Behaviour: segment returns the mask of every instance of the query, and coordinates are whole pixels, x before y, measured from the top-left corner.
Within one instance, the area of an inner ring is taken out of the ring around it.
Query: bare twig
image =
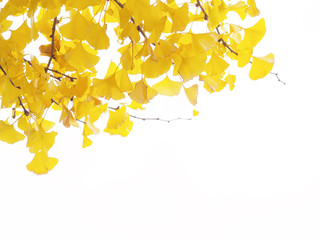
[[[170,122],[178,120],[192,120],[192,118],[182,118],[180,117],[172,119],[163,119],[156,117],[158,118],[148,118],[136,116],[137,115],[128,114],[130,117],[141,120],[146,121],[146,120],[157,121],[162,121],[170,123]],[[113,110],[117,110],[119,109],[119,105],[118,107],[114,108],[116,107],[108,107],[108,108]]]
[[[25,115],[28,116],[29,116],[30,113],[29,112],[24,106],[20,97],[18,97],[19,102],[20,104],[23,109]]]
[[[200,7],[200,8],[204,15],[204,20],[208,20],[208,16],[209,17],[202,5],[200,4],[200,0],[197,0],[196,7]]]
[[[61,75],[68,78],[72,81],[73,81],[78,78],[75,77],[72,77],[68,75],[62,73],[58,71],[53,69],[47,68],[47,70]]]
[[[53,25],[52,28],[51,40],[52,38],[51,47],[51,53],[46,69],[45,67],[45,72],[47,72],[50,66],[51,62],[54,57],[54,40],[56,25],[58,21],[56,16],[54,19]]]
[[[147,39],[148,39],[145,33],[139,25],[136,27],[137,31],[139,31],[147,41]],[[124,8],[124,4],[123,4],[117,0],[113,0],[120,8]],[[135,23],[135,21],[133,17],[131,16],[130,15],[130,20],[131,20],[134,25]]]
[[[278,81],[284,84],[285,86],[286,83],[279,78],[278,73],[270,72],[269,74],[275,75],[277,77]]]

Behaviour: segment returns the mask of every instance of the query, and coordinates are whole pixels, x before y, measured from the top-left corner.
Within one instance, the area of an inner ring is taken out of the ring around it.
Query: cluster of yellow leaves
[[[178,3],[174,0],[165,1],[135,0],[85,0],[9,0],[0,11],[0,108],[12,108],[12,114],[6,121],[0,121],[0,140],[12,144],[27,138],[27,146],[35,158],[26,166],[31,171],[37,174],[46,173],[56,165],[58,160],[49,156],[48,151],[54,144],[57,133],[51,130],[54,123],[45,119],[47,111],[51,109],[60,112],[60,122],[67,128],[71,126],[83,128],[83,149],[93,144],[89,136],[101,132],[95,125],[103,113],[109,116],[104,132],[115,135],[127,136],[132,128],[132,123],[127,109],[140,109],[158,95],[173,96],[178,95],[182,89],[190,103],[195,106],[197,102],[197,97],[201,86],[211,93],[220,91],[228,84],[231,91],[235,87],[236,76],[228,72],[230,60],[237,61],[239,68],[252,63],[249,77],[254,80],[265,77],[271,70],[275,61],[272,53],[262,57],[253,56],[253,50],[266,33],[265,21],[262,17],[253,27],[246,28],[226,22],[229,13],[234,12],[244,21],[247,16],[256,17],[260,12],[254,0],[241,1],[219,0],[194,0]],[[100,60],[101,52],[118,45],[118,51],[121,57],[117,60],[110,56],[111,61],[109,65],[104,67],[108,70],[104,78],[97,77],[96,66]],[[48,40],[39,47],[42,58],[23,51],[28,44],[37,40],[41,36]],[[20,17],[24,20],[20,26],[13,26],[12,17]],[[206,32],[198,32],[199,25],[206,27]],[[112,32],[118,37],[115,41],[109,36]],[[150,79],[158,79],[157,83],[150,85]],[[193,110],[193,116],[197,116],[199,111]],[[109,106],[111,102],[118,105],[114,107]]]

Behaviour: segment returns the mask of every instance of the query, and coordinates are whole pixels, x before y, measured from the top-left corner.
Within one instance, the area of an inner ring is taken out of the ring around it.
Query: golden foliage
[[[253,27],[245,28],[226,20],[229,12],[236,12],[243,21],[248,16],[254,17],[261,14],[254,0],[241,1],[209,0],[193,0],[178,3],[174,0],[167,1],[131,0],[89,0],[85,1],[73,0],[8,0],[3,6],[0,12],[0,107],[12,109],[12,114],[4,121],[0,121],[0,140],[12,144],[27,138],[27,146],[35,158],[26,166],[31,171],[37,174],[44,174],[51,170],[59,161],[55,158],[49,157],[48,152],[54,144],[57,132],[51,130],[56,122],[60,122],[66,127],[83,127],[83,149],[93,144],[89,136],[100,132],[96,125],[102,114],[106,114],[108,121],[104,132],[127,136],[132,128],[131,116],[127,111],[141,110],[145,109],[143,105],[148,103],[158,95],[173,96],[178,95],[182,87],[189,102],[195,106],[202,87],[211,93],[220,91],[228,84],[231,91],[235,87],[236,76],[231,74],[229,69],[231,61],[236,61],[240,68],[252,63],[249,77],[254,80],[265,77],[271,70],[274,62],[273,54],[262,57],[252,57],[253,50],[266,33],[265,19],[261,18]],[[96,68],[103,53],[113,61],[102,67],[108,70],[103,79]],[[36,56],[32,53],[25,52],[28,44],[46,39],[38,45],[41,56]],[[46,115],[48,111],[57,111],[60,115],[59,119],[49,121]],[[120,57],[116,58],[113,50],[117,50]],[[193,116],[197,116],[199,111],[193,110]],[[109,108],[109,103],[117,105]],[[19,17],[24,20],[15,22]]]

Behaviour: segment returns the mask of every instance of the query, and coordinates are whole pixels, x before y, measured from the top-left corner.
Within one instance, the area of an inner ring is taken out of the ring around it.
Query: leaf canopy
[[[254,80],[265,77],[272,69],[274,62],[274,54],[269,54],[264,57],[253,56],[255,46],[261,41],[266,32],[265,21],[262,17],[251,27],[245,28],[228,20],[228,13],[240,16],[240,22],[245,21],[247,16],[255,17],[261,14],[254,0],[239,1],[215,0],[164,1],[158,0],[89,0],[85,1],[73,0],[9,0],[1,1],[0,22],[0,109],[12,109],[12,114],[6,119],[0,121],[0,140],[10,144],[27,139],[26,146],[34,156],[33,160],[27,165],[27,169],[37,174],[43,174],[53,169],[59,160],[49,156],[49,151],[55,142],[57,132],[51,130],[55,122],[61,122],[66,128],[75,127],[82,128],[83,140],[83,148],[90,146],[93,141],[88,137],[101,131],[95,126],[102,114],[106,114],[108,118],[104,132],[114,135],[127,136],[132,128],[131,112],[145,109],[144,105],[159,95],[170,96],[178,95],[183,87],[186,98],[193,106],[197,106],[197,98],[203,88],[211,93],[220,91],[228,84],[231,91],[235,86],[236,76],[230,73],[231,61],[235,61],[240,68],[252,62],[249,77]],[[57,111],[59,119],[47,119],[47,112]],[[40,54],[30,51],[28,47],[37,44]],[[193,110],[193,116],[197,116],[199,111]],[[105,76],[99,73],[106,71]],[[110,60],[106,64],[105,57]],[[103,67],[98,67],[103,61]]]

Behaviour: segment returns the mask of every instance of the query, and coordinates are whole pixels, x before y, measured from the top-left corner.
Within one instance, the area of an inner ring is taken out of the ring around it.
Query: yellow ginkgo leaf
[[[198,85],[196,84],[188,88],[185,87],[184,89],[187,97],[190,103],[195,106],[197,103],[198,89]]]
[[[32,153],[36,153],[42,150],[47,152],[53,145],[55,141],[55,138],[57,134],[58,133],[53,131],[48,133],[41,129],[38,130],[32,129],[31,130],[26,132],[27,138],[28,138],[27,143],[27,148],[28,146],[30,152]]]
[[[265,22],[264,18],[261,18],[255,25],[251,27],[244,30],[245,32],[245,34],[243,40],[239,43],[238,48],[241,49],[251,49],[257,45],[259,41],[263,38],[266,32],[266,29]]]
[[[107,99],[113,98],[111,99],[118,100],[124,98],[125,96],[123,93],[123,92],[119,87],[116,80],[116,75],[115,73],[110,76],[108,76],[104,79],[100,79],[94,78],[93,81],[94,92],[100,97],[103,97]]]
[[[129,94],[130,98],[136,102],[141,104],[145,104],[147,103],[153,98],[157,95],[157,91],[149,86],[145,81],[144,79],[143,79],[135,83],[134,84],[134,90],[130,93]]]
[[[252,80],[256,80],[264,77],[268,74],[269,74],[273,67],[274,61],[274,55],[271,53],[263,57],[253,57],[253,59],[251,69],[249,75],[249,76]]]
[[[124,106],[114,111],[110,111],[109,119],[107,125],[107,126],[104,130],[104,132],[107,132],[111,134],[111,135],[118,134],[124,137],[128,135],[132,128],[133,123],[132,122],[130,119],[129,115],[126,111],[126,107]]]
[[[145,62],[141,64],[141,71],[143,75],[147,78],[156,78],[165,73],[168,72],[172,64],[172,62],[171,58],[166,58],[160,59],[157,61],[152,60],[150,56]]]
[[[171,31],[173,32],[182,31],[185,29],[189,22],[188,9],[188,4],[186,3],[184,3],[181,8],[175,9],[171,9],[171,7],[169,11],[172,21],[172,26]]]
[[[65,54],[65,58],[71,66],[80,71],[84,71],[83,70],[92,68],[98,63],[99,59],[99,57],[89,52],[83,47],[82,43],[78,43],[76,47],[75,48],[70,50]]]
[[[234,11],[237,12],[241,19],[244,20],[246,16],[246,12],[247,6],[245,2],[244,1],[240,1],[236,3],[237,4],[232,5],[229,7],[230,11]]]
[[[158,83],[155,84],[151,87],[156,90],[159,94],[169,96],[173,96],[178,95],[182,86],[182,83],[180,82],[171,81],[167,75],[166,78]]]
[[[194,117],[199,115],[199,111],[195,110],[193,110],[193,115]]]
[[[109,46],[109,39],[106,33],[106,29],[105,29],[98,24],[92,23],[91,23],[88,28],[88,31],[85,37],[85,38],[90,45],[95,49],[107,49]]]
[[[34,157],[32,161],[27,165],[27,169],[32,172],[36,174],[45,174],[52,170],[58,162],[59,161],[55,158],[49,157],[48,156],[47,152],[42,150],[43,151],[37,152],[36,152]]]
[[[31,43],[32,37],[31,30],[29,26],[27,24],[25,20],[22,25],[17,29],[11,32],[11,35],[9,41],[10,42],[14,43],[18,50],[23,50],[30,41]]]
[[[82,148],[85,148],[91,146],[93,142],[92,143],[92,139],[91,141],[87,136],[84,135],[83,137],[83,141]]]
[[[259,10],[256,6],[255,0],[248,0],[248,5],[249,5],[247,9],[246,8],[246,13],[248,13],[251,17],[255,17],[260,15],[260,11]]]
[[[225,82],[228,84],[229,84],[231,92],[233,90],[235,85],[236,77],[235,75],[228,74],[229,75],[225,78]]]
[[[240,49],[238,52],[238,65],[239,67],[243,67],[247,65],[249,63],[252,56],[253,50],[254,49],[250,48],[248,49]]]
[[[220,16],[220,12],[218,6],[214,5],[215,6],[210,7],[208,12],[210,27],[211,30],[215,29],[219,24],[221,21]]]
[[[205,76],[207,75],[200,75],[199,80],[204,81],[205,83],[204,88],[210,92],[210,93],[217,92],[221,91],[226,85],[226,82],[221,80],[221,76],[219,75]]]
[[[209,61],[206,66],[206,71],[208,75],[215,75],[222,74],[223,76],[224,71],[228,68],[229,64],[221,57],[215,53],[213,53],[210,60]]]
[[[3,121],[0,121],[0,140],[8,143],[11,144],[15,143],[19,141],[22,141],[25,137],[24,135],[16,131],[13,126],[8,124]]]
[[[124,68],[117,72],[116,73],[116,77],[115,75],[116,81],[116,82],[120,90],[120,91],[125,92],[131,92],[133,88],[132,84],[129,78],[127,71]]]
[[[59,29],[62,35],[67,38],[69,39],[76,40],[81,40],[85,38],[88,32],[88,29],[90,25],[90,22],[78,12],[73,13],[73,14],[71,17],[71,21],[66,24],[61,26]]]
[[[178,71],[181,76],[185,82],[186,82],[192,79],[200,74],[204,71],[207,58],[206,52],[192,57],[183,57],[181,58],[181,62],[179,66],[179,70]]]

